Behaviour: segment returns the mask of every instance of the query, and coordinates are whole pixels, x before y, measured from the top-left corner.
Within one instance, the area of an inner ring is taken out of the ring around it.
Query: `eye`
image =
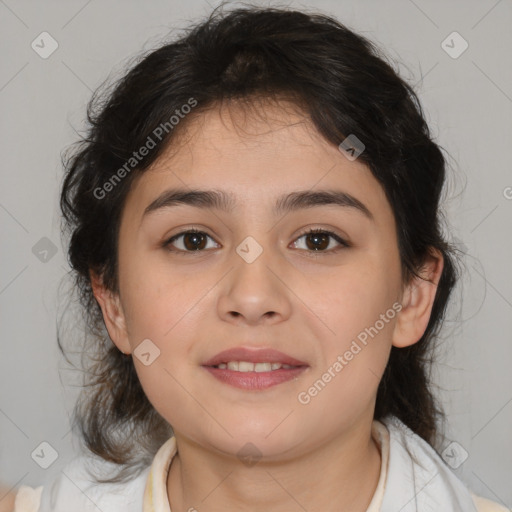
[[[316,253],[325,252],[336,252],[344,247],[349,247],[348,243],[336,234],[330,231],[322,229],[311,229],[299,236],[293,244],[297,248]],[[213,240],[207,233],[196,229],[189,229],[171,237],[163,243],[163,247],[173,252],[200,252],[209,249],[218,247],[218,244],[213,246],[208,247],[208,239]],[[305,247],[300,247],[298,241],[302,239],[305,241]]]
[[[301,249],[305,248],[309,252],[336,252],[344,247],[349,247],[349,244],[344,240],[333,232],[321,229],[310,229],[295,240],[299,240],[304,239],[305,247],[295,247]],[[333,249],[333,244],[335,247],[338,243],[338,248]],[[297,242],[293,243],[297,246]]]
[[[166,241],[163,246],[174,252],[190,252],[201,251],[208,248],[213,248],[211,247],[207,247],[207,239],[211,237],[204,232],[194,229],[190,229],[175,235]],[[176,249],[170,248],[174,244],[178,248]]]

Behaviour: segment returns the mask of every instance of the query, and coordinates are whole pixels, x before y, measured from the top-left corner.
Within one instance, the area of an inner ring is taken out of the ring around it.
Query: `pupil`
[[[184,237],[184,242],[187,249],[192,250],[198,250],[204,248],[204,243],[205,237],[200,233],[187,233]],[[192,242],[192,246],[187,243],[190,239]]]
[[[308,241],[313,239],[313,243],[312,247],[308,242],[308,248],[315,250],[324,249],[328,246],[328,236],[325,234],[312,234],[307,237]],[[319,242],[323,244],[320,246],[318,245]]]

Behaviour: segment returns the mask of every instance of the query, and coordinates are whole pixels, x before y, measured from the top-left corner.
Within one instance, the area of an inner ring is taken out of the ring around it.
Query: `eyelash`
[[[335,233],[331,231],[319,228],[314,228],[304,232],[298,236],[295,240],[297,240],[308,235],[319,234],[324,234],[332,238],[340,244],[337,248],[326,250],[309,250],[299,249],[306,252],[310,256],[316,257],[322,254],[332,254],[349,247],[351,245]],[[193,254],[207,251],[206,249],[198,250],[186,250],[171,248],[172,242],[186,234],[197,233],[203,234],[210,238],[213,238],[203,231],[193,228],[182,231],[167,240],[161,245],[170,252],[187,254],[188,253]]]

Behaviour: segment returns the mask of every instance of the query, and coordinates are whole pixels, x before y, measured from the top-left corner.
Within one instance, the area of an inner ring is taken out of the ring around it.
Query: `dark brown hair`
[[[85,366],[84,389],[74,411],[74,421],[87,448],[104,459],[123,466],[118,477],[103,481],[117,481],[148,464],[162,443],[172,434],[172,429],[149,402],[139,382],[131,357],[121,353],[109,338],[100,309],[92,293],[89,270],[98,273],[109,290],[118,293],[117,248],[120,217],[126,196],[135,177],[146,170],[169,144],[177,144],[176,135],[193,118],[225,101],[258,98],[287,98],[299,106],[326,140],[337,146],[350,134],[354,134],[367,146],[360,157],[384,189],[395,216],[404,284],[417,274],[432,248],[438,249],[444,257],[444,266],[428,326],[420,341],[406,348],[393,348],[379,387],[374,418],[380,419],[393,414],[424,439],[434,445],[438,420],[444,416],[434,397],[430,380],[433,349],[457,275],[453,250],[441,233],[440,197],[445,179],[445,161],[440,147],[432,140],[418,97],[374,44],[330,17],[285,9],[247,7],[226,12],[217,8],[209,18],[192,27],[178,39],[146,53],[124,76],[102,94],[97,91],[89,103],[87,117],[89,125],[87,135],[64,160],[66,172],[60,198],[64,229],[70,235],[68,257],[88,330],[88,344],[83,350],[91,359]],[[194,111],[163,133],[152,150],[99,199],[105,183],[133,157],[133,153],[155,137],[155,128],[169,123],[170,116],[194,98]]]

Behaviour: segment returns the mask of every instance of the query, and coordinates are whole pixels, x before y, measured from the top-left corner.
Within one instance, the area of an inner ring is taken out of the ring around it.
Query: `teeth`
[[[217,367],[220,369],[226,369],[234,371],[245,372],[267,372],[280,369],[289,369],[294,367],[286,364],[265,362],[261,363],[255,363],[243,361],[231,361],[226,363],[220,363]]]
[[[240,372],[247,372],[251,371],[251,372],[255,370],[255,364],[250,362],[248,362],[240,361],[239,363],[238,361],[238,366],[237,370]],[[228,363],[228,367],[229,369],[229,365]]]
[[[254,365],[254,371],[259,372],[266,372],[271,371],[271,363],[257,363],[255,364]]]

